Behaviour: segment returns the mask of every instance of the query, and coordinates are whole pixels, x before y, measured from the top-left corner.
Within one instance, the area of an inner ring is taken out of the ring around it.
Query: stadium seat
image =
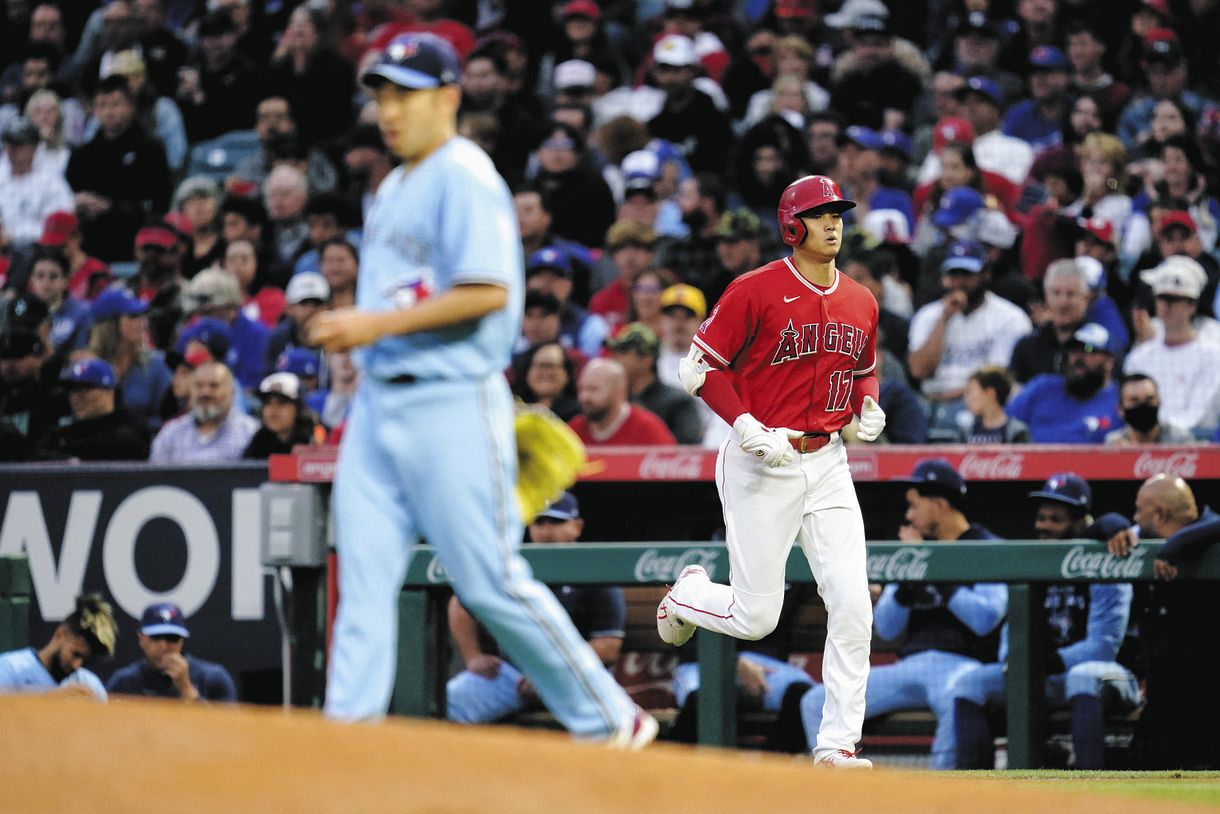
[[[221,183],[229,176],[234,173],[237,167],[247,158],[258,153],[260,145],[257,135],[254,131],[233,131],[210,140],[199,142],[191,149],[188,161],[187,176],[202,175]]]

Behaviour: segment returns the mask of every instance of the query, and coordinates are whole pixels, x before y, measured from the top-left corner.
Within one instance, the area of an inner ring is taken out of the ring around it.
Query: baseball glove
[[[547,409],[517,402],[515,416],[515,433],[517,445],[518,469],[516,492],[523,522],[527,523],[571,486],[586,467],[587,460],[583,443],[569,426]]]

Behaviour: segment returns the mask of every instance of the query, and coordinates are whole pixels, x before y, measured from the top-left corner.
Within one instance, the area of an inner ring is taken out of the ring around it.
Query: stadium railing
[[[1008,767],[1033,768],[1043,764],[1046,735],[1044,694],[1033,690],[1043,686],[1044,621],[1042,612],[1047,584],[1069,582],[1150,582],[1156,541],[1148,541],[1127,558],[1111,557],[1103,544],[1085,540],[1063,541],[1007,540],[990,542],[916,543],[876,542],[867,544],[870,582],[1003,582],[1009,584],[1010,649],[1007,672]],[[443,693],[449,656],[445,620],[447,574],[429,547],[419,548],[409,567],[399,605],[399,655],[392,711],[409,716],[443,715]],[[685,565],[702,563],[714,580],[727,580],[727,554],[723,543],[638,543],[525,545],[521,550],[538,579],[549,584],[659,585],[672,582]],[[701,678],[698,739],[704,745],[733,746],[736,742],[735,641],[729,637],[699,633],[698,652]],[[1212,550],[1182,574],[1187,579],[1220,579],[1220,551]],[[793,582],[813,582],[804,554],[795,548],[788,562],[787,578]]]

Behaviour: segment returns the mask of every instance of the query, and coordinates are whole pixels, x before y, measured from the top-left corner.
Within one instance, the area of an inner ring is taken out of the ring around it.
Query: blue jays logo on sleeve
[[[433,269],[426,267],[418,270],[418,276],[413,279],[401,280],[385,290],[383,295],[393,308],[400,309],[411,307],[432,295],[435,290],[435,283]]]

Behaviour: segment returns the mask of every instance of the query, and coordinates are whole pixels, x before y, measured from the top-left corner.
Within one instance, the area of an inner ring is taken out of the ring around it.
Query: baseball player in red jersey
[[[867,289],[838,272],[834,262],[843,238],[842,213],[855,206],[829,177],[809,176],[793,182],[781,196],[778,212],[780,230],[794,254],[741,276],[732,283],[694,337],[689,355],[679,362],[680,377],[687,391],[701,398],[734,429],[719,449],[716,478],[725,518],[730,567],[730,585],[714,584],[700,565],[686,568],[658,607],[658,631],[664,642],[683,645],[698,627],[744,639],[760,639],[775,628],[783,601],[786,563],[793,541],[800,541],[829,614],[823,670],[827,699],[813,757],[820,764],[843,768],[872,768],[854,753],[861,734],[871,638],[872,606],[868,588],[863,520],[839,431],[858,414],[858,438],[872,442],[884,430],[885,416],[876,403],[879,386],[875,376],[878,305]]]

